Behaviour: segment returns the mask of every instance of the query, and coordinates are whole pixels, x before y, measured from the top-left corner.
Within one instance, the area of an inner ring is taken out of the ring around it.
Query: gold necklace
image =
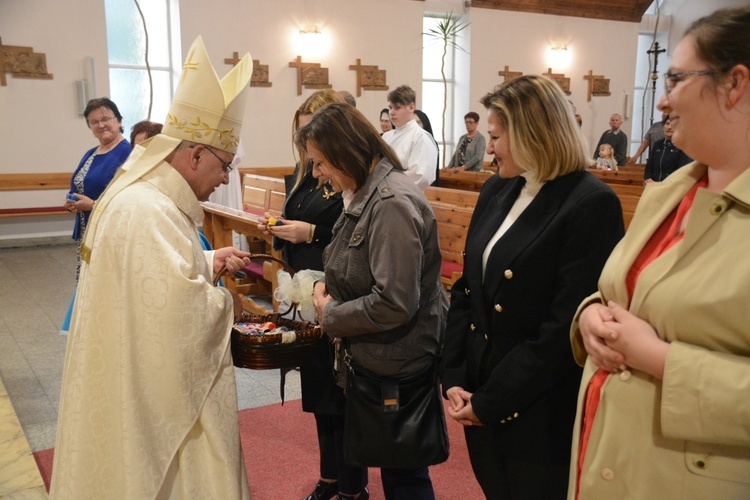
[[[331,190],[328,190],[327,186],[325,185],[323,185],[323,192],[322,197],[327,200],[331,198],[331,197],[335,195],[335,192]]]

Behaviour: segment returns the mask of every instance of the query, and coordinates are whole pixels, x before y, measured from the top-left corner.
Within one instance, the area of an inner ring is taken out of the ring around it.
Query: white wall
[[[246,2],[223,0],[213,2],[211,9],[216,12],[232,13],[226,16],[206,16],[206,3],[193,0],[181,0],[183,53],[200,33],[219,75],[223,75],[230,68],[222,62],[235,51],[242,53],[249,51],[254,58],[269,66],[269,79],[274,85],[269,88],[251,87],[241,139],[246,153],[242,164],[257,166],[293,165],[291,138],[291,124],[294,111],[314,90],[303,89],[303,95],[296,94],[296,68],[289,68],[289,62],[302,55],[304,60],[320,63],[329,69],[329,81],[335,90],[347,90],[357,98],[357,107],[377,126],[381,108],[387,106],[387,91],[362,91],[361,97],[356,97],[356,73],[348,68],[359,58],[362,64],[375,65],[387,71],[387,81],[391,90],[405,82],[417,89],[421,88],[421,40],[423,3],[403,0],[380,0],[376,2],[361,0],[280,0],[273,2]],[[307,24],[317,25],[331,44],[329,53],[316,60],[307,58],[294,47],[294,34]]]
[[[520,71],[526,74],[541,74],[547,72],[547,52],[552,42],[564,41],[571,55],[570,67],[552,72],[563,73],[570,78],[570,98],[583,118],[583,132],[593,149],[603,131],[607,129],[610,115],[616,112],[624,115],[625,94],[629,95],[629,104],[632,105],[638,24],[515,12],[473,9],[471,13],[472,33],[471,103],[475,103],[504,79],[497,74],[506,64],[511,71]],[[590,71],[610,79],[610,97],[593,97],[587,102],[587,81],[582,77]],[[622,128],[630,137],[630,121],[625,121]]]
[[[186,52],[196,35],[202,35],[219,76],[230,70],[223,60],[234,52],[247,52],[269,66],[272,88],[251,88],[242,135],[245,156],[242,165],[292,165],[293,159],[290,134],[292,113],[313,90],[303,90],[303,95],[296,96],[296,72],[287,65],[299,54],[292,42],[293,33],[308,24],[317,24],[330,40],[330,51],[316,61],[329,68],[329,78],[335,90],[347,90],[356,95],[355,72],[348,69],[358,59],[386,70],[391,90],[404,82],[421,89],[422,13],[442,10],[468,14],[470,23],[471,64],[467,81],[469,91],[468,108],[480,110],[478,99],[502,80],[496,73],[506,65],[526,73],[546,72],[546,51],[552,39],[565,39],[573,56],[570,68],[564,71],[571,79],[572,99],[584,120],[584,133],[593,144],[607,127],[610,113],[623,111],[625,93],[632,104],[638,24],[479,9],[464,9],[461,0],[277,0],[273,2],[217,0],[207,3],[194,0],[180,0],[182,50]],[[17,79],[7,74],[8,85],[0,88],[0,173],[72,172],[84,152],[96,144],[84,121],[76,112],[75,81],[84,78],[84,61],[88,56],[95,60],[98,96],[108,95],[107,49],[103,0],[77,0],[73,9],[70,3],[53,0],[0,1],[0,34],[3,44],[29,46],[47,55],[48,72],[54,74],[54,80]],[[36,222],[0,218],[0,240],[36,235],[70,235],[72,223],[64,217]],[[710,7],[700,0],[665,0],[662,10],[672,14],[674,26],[681,26],[718,5],[743,5],[747,0],[715,0]],[[33,192],[1,192],[0,208],[60,205],[66,190]],[[386,91],[363,91],[357,106],[376,125],[380,109],[386,106]],[[586,81],[581,77],[590,69],[611,79],[611,96],[586,99]],[[630,135],[630,121],[625,121],[624,130]],[[463,129],[462,121],[457,121],[457,133]]]

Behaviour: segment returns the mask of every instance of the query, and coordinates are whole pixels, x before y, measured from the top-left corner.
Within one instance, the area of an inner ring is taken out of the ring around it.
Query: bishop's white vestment
[[[202,252],[195,225],[203,219],[201,206],[184,178],[163,159],[180,141],[159,135],[148,149],[137,148],[95,207],[81,253],[84,259],[65,360],[51,491],[51,499],[240,499],[249,498],[238,428],[236,388],[230,349],[230,333],[233,320],[233,302],[228,290],[211,286],[213,252]]]

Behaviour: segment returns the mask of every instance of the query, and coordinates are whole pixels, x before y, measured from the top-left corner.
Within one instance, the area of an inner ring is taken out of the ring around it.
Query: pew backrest
[[[248,212],[260,215],[267,211],[278,214],[282,211],[285,198],[285,186],[283,178],[277,178],[264,176],[253,174],[247,174],[243,176],[243,209]]]

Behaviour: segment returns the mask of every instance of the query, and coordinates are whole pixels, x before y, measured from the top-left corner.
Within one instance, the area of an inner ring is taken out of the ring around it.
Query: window
[[[455,85],[455,46],[448,43],[444,68],[447,85],[447,105],[445,119],[445,144],[443,144],[442,130],[443,122],[444,86],[441,71],[443,52],[443,43],[428,35],[423,35],[423,77],[421,101],[422,111],[429,117],[435,138],[441,149],[439,159],[442,168],[442,150],[446,147],[446,164],[450,159],[454,149],[453,136],[453,117]],[[428,15],[423,18],[423,33],[427,33],[441,21],[441,17],[434,18]]]
[[[168,112],[173,95],[181,59],[179,37],[179,24],[178,0],[140,0],[138,3],[143,14],[143,19],[134,0],[105,0],[105,5],[109,63],[110,97],[117,105],[123,117],[123,126],[127,132],[137,122],[146,119],[157,122],[163,122]],[[149,68],[146,63],[146,33],[144,29],[144,18],[148,34],[148,59],[152,81],[152,86],[149,82]],[[153,101],[150,96],[153,87]],[[149,117],[149,106],[151,102],[151,112]]]

